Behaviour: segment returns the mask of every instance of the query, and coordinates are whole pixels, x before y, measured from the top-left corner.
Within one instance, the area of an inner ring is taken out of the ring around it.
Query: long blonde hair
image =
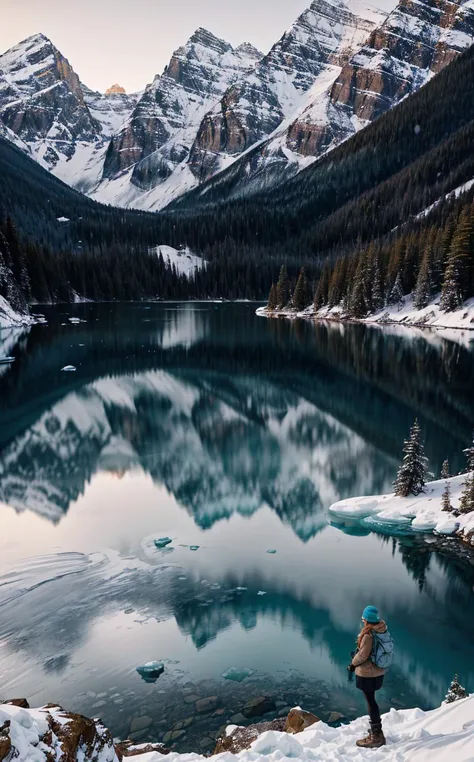
[[[358,648],[360,648],[362,641],[363,637],[367,634],[372,634],[372,632],[375,626],[376,626],[381,623],[375,623],[365,622],[362,629],[359,634],[357,640],[357,644]]]

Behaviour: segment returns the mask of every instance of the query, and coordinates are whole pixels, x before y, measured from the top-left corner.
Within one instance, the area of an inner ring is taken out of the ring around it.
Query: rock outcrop
[[[273,731],[286,732],[290,734],[296,734],[306,729],[320,720],[314,715],[299,708],[294,708],[290,712],[287,718],[278,718],[271,721],[258,723],[247,726],[237,726],[231,732],[223,734],[218,740],[214,753],[217,754],[224,752],[228,752],[235,754],[249,748],[259,735],[267,731]]]
[[[292,709],[289,713],[284,726],[284,731],[290,734],[295,734],[301,732],[321,720],[315,715],[309,712],[303,710],[298,707]]]
[[[29,707],[20,707],[12,702],[0,706],[0,733],[0,760],[17,758],[54,760],[61,762],[115,762],[117,758],[111,732],[102,724],[101,720],[91,720],[81,715],[64,711],[60,706],[48,705],[30,713]],[[29,748],[25,748],[25,739],[27,744]]]

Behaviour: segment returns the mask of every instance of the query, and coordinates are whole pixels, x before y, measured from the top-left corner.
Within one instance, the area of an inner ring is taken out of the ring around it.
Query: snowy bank
[[[362,750],[355,747],[355,741],[367,732],[367,717],[360,718],[345,726],[333,728],[320,721],[296,735],[275,731],[263,732],[252,744],[250,748],[233,755],[229,751],[210,758],[222,762],[275,762],[287,759],[296,759],[302,762],[343,762],[369,759],[374,762],[445,762],[449,759],[459,762],[471,762],[474,758],[474,695],[424,713],[421,709],[392,710],[382,718],[388,746],[375,750]],[[5,759],[20,762],[45,762],[52,758],[59,762],[75,760],[83,762],[119,762],[109,733],[98,720],[92,721],[68,714],[57,708],[28,709],[5,705],[0,705],[0,751],[6,751]],[[164,755],[156,751],[148,751],[145,744],[140,754],[140,747],[133,748],[135,762],[160,762]],[[167,757],[170,762],[200,762],[208,758],[196,753],[180,754],[171,752]],[[11,725],[1,727],[6,722]]]
[[[0,329],[13,327],[15,326],[30,325],[34,322],[33,318],[28,315],[19,313],[14,310],[4,297],[0,296]]]
[[[448,481],[451,492],[451,504],[455,512],[458,507],[465,480],[468,475],[464,474],[447,479],[443,479],[426,484],[424,492],[417,496],[398,497],[393,494],[368,497],[357,497],[343,500],[333,504],[329,509],[330,515],[335,518],[356,520],[361,522],[364,526],[390,534],[413,532],[429,533],[433,532],[443,535],[454,535],[474,546],[474,511],[460,516],[442,510],[442,496]]]
[[[404,297],[403,304],[386,307],[364,318],[355,320],[344,313],[342,306],[324,307],[317,311],[311,306],[300,312],[289,309],[270,311],[265,307],[257,309],[257,315],[269,317],[312,318],[319,320],[348,321],[359,322],[371,324],[392,324],[440,329],[462,329],[466,331],[474,331],[474,298],[467,300],[460,309],[450,312],[442,312],[440,305],[440,295],[438,294],[424,309],[418,309],[414,307],[412,295]]]

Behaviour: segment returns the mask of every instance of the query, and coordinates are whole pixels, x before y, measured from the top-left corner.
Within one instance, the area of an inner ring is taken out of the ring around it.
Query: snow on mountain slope
[[[358,0],[314,0],[310,8],[303,13],[266,56],[260,60],[252,48],[251,66],[241,68],[236,77],[232,76],[220,92],[215,86],[206,102],[202,101],[199,110],[193,109],[191,119],[170,138],[170,125],[155,108],[155,101],[176,66],[172,60],[165,74],[154,82],[155,94],[143,96],[144,115],[135,130],[131,124],[121,136],[116,149],[108,153],[104,174],[108,179],[93,194],[97,200],[119,199],[119,203],[143,209],[159,209],[212,175],[228,166],[244,151],[273,132],[291,114],[295,114],[306,101],[306,92],[320,79],[324,82],[337,76],[340,65],[364,42],[375,26],[383,21],[393,4],[392,0],[383,0],[384,10]],[[143,143],[147,141],[141,132],[144,120],[148,120],[147,128],[153,132],[149,137],[158,141],[160,147],[145,160],[141,160]],[[128,177],[119,176],[120,170],[139,160]],[[196,54],[192,46],[184,55],[187,59]]]
[[[106,96],[94,92],[83,86],[70,64],[48,38],[40,33],[23,41],[0,56],[0,127],[1,133],[62,179],[74,187],[84,190],[97,183],[101,173],[107,142],[128,117],[139,96],[113,93]],[[94,167],[100,162],[100,171]]]
[[[120,204],[150,207],[150,201],[141,204],[133,201],[134,197],[142,195],[168,179],[176,167],[186,161],[198,127],[204,115],[221,96],[227,87],[255,65],[261,54],[247,43],[233,50],[230,44],[216,37],[206,30],[198,29],[184,46],[175,51],[165,71],[148,86],[122,130],[112,139],[105,158],[103,176],[104,184],[95,190],[94,197],[99,200],[110,199],[110,182],[120,177],[125,170],[133,169],[124,182],[114,183],[114,191]]]
[[[223,197],[236,197],[249,194],[282,182],[343,141],[420,87],[474,42],[474,14],[472,0],[460,4],[445,0],[402,0],[388,16],[385,22],[371,33],[366,43],[340,67],[328,87],[309,92],[306,101],[290,121],[282,124],[269,139],[263,141],[238,159],[233,166],[214,176],[190,197],[189,204],[201,198],[205,201],[207,192],[215,187]],[[189,203],[185,197],[182,203]]]

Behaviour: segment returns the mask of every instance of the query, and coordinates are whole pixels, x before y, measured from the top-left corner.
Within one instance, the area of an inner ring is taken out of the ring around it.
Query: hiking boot
[[[386,744],[386,740],[382,730],[382,724],[373,724],[367,736],[362,739],[358,740],[356,743],[357,746],[363,748],[378,748]]]

